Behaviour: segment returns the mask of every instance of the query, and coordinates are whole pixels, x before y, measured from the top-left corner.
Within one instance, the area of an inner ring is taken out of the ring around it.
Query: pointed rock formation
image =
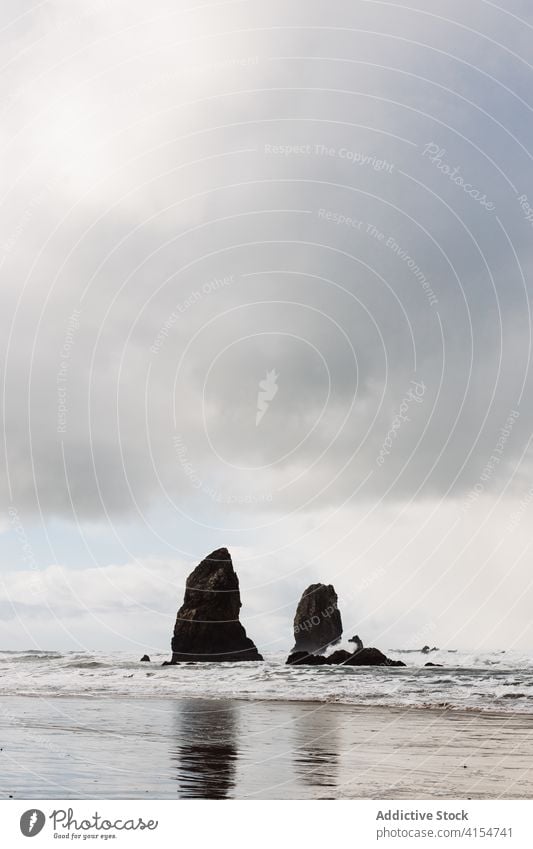
[[[306,589],[301,598],[297,608],[294,620],[294,629],[295,645],[292,652],[319,653],[329,646],[337,644],[340,640],[342,635],[342,622],[340,612],[338,608],[338,597],[332,585],[314,584]]]
[[[246,632],[239,620],[241,604],[238,577],[234,570],[230,554],[225,547],[213,552],[198,565],[187,579],[183,605],[178,611],[172,641],[172,664],[185,661],[237,662],[263,660],[253,642],[247,637]]]

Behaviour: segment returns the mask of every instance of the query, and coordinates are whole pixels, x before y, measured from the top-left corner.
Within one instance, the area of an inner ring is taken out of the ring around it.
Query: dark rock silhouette
[[[348,659],[352,657],[353,653],[349,652],[345,650],[336,650],[330,655],[326,658],[327,663],[332,665],[345,663]]]
[[[348,640],[348,642],[351,642],[355,644],[355,648],[354,651],[359,651],[363,649],[363,643],[361,639],[358,635],[354,635],[353,637]]]
[[[285,664],[294,665],[300,665],[313,666],[324,665],[327,663],[327,659],[322,655],[318,655],[302,651],[298,651],[290,654]]]
[[[345,661],[345,665],[362,666],[389,666],[402,667],[406,666],[405,662],[392,660],[386,657],[381,651],[376,648],[364,648],[359,651],[354,652],[349,659]]]
[[[297,608],[294,620],[294,631],[295,645],[292,652],[318,653],[339,642],[342,635],[342,622],[340,612],[338,608],[338,598],[333,585],[312,584],[306,589],[301,598]]]
[[[438,667],[442,668],[443,665],[441,664],[434,663],[430,662],[425,663],[425,667]]]
[[[145,654],[141,659],[140,662],[151,662],[149,656]]]
[[[339,650],[333,653],[328,657],[311,653],[299,652],[293,652],[289,656],[285,664],[294,665],[300,665],[313,666],[322,665],[377,666],[406,667],[405,663],[387,658],[382,652],[375,648],[364,648],[359,651],[352,653],[343,650]]]
[[[198,565],[187,579],[183,605],[178,612],[171,645],[172,651],[171,664],[188,661],[225,662],[258,661],[264,660],[251,640],[247,637],[246,632],[239,620],[241,604],[238,577],[234,570],[230,554],[225,547],[213,552]]]

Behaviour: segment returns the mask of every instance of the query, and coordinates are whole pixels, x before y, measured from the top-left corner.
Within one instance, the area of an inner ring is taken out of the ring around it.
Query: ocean
[[[517,653],[419,652],[387,652],[408,662],[407,668],[286,667],[284,655],[269,655],[264,663],[160,665],[167,655],[153,655],[149,665],[130,653],[30,651],[0,653],[0,799],[213,799],[488,798],[532,798],[533,720],[533,659]],[[424,667],[429,658],[443,667]]]
[[[135,698],[167,697],[317,702],[365,706],[440,708],[517,713],[533,713],[533,656],[515,651],[486,652],[450,651],[421,652],[388,649],[388,657],[405,661],[407,668],[355,667],[289,667],[285,665],[286,654],[266,654],[264,663],[217,664],[182,664],[171,667],[161,667],[162,662],[169,659],[170,653],[151,655],[151,663],[139,663],[140,655],[126,652],[64,652],[31,650],[0,652],[0,694],[26,696],[78,696],[98,698],[104,696]],[[427,662],[443,665],[439,667],[425,667]]]

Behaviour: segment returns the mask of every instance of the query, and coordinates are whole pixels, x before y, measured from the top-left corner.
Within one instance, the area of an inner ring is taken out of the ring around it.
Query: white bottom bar
[[[338,843],[356,849],[371,847],[413,847],[492,846],[530,849],[533,845],[533,802],[529,801],[326,801],[216,801],[198,800],[154,801],[120,800],[74,801],[12,800],[0,802],[0,818],[3,845],[7,847],[29,846],[28,841],[35,837],[35,847],[70,845],[124,846],[205,848],[212,846],[218,849],[251,849],[297,847],[326,847]]]

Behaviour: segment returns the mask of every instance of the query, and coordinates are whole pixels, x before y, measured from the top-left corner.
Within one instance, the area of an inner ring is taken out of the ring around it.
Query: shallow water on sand
[[[532,798],[533,724],[531,717],[414,709],[387,709],[313,703],[219,699],[28,698],[6,696],[0,704],[1,759],[0,798],[280,798],[284,799],[339,798]]]

